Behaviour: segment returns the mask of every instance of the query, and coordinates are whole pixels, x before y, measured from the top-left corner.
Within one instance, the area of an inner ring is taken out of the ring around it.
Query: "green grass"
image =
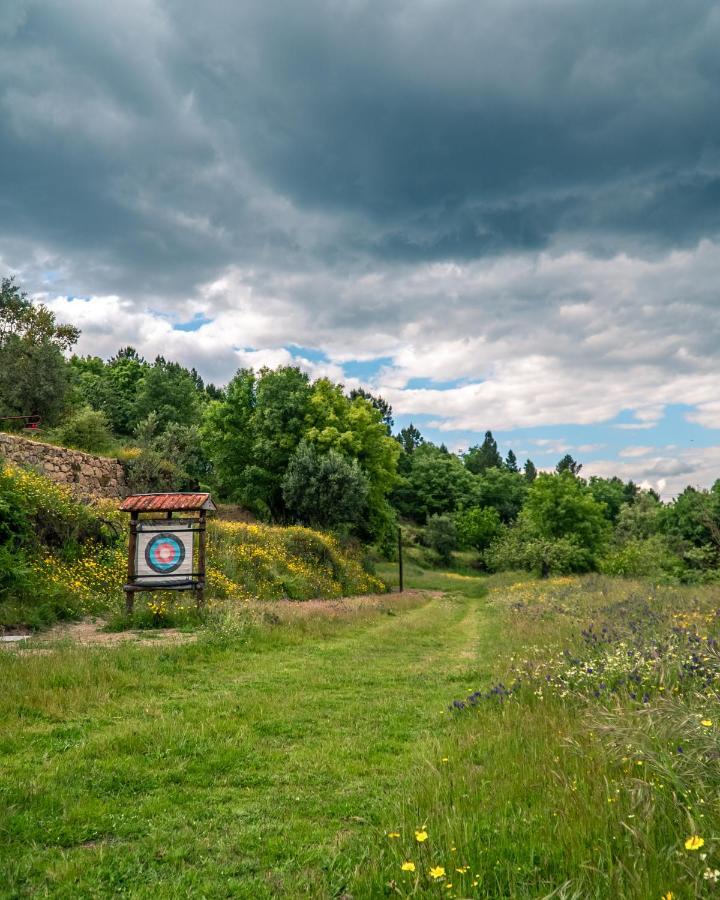
[[[590,622],[612,622],[617,638],[591,652],[612,660],[627,627],[644,621],[643,646],[698,622],[698,637],[714,628],[719,589],[663,588],[596,577],[524,583],[420,570],[410,564],[406,584],[454,591],[442,597],[390,596],[375,610],[349,606],[347,615],[306,614],[300,605],[263,617],[236,617],[219,629],[207,629],[194,645],[86,649],[64,646],[46,655],[0,653],[0,756],[0,863],[2,896],[265,897],[568,897],[687,898],[713,895],[714,885],[704,874],[720,867],[720,803],[716,722],[720,716],[715,687],[686,672],[683,638],[643,675],[647,704],[621,692],[596,701],[590,675],[575,678],[559,651],[566,645],[584,653],[578,632]],[[536,673],[508,702],[482,701],[477,708],[450,713],[447,704],[499,679],[509,684],[517,667]],[[702,852],[685,851],[684,842],[692,833],[704,837]],[[701,645],[708,667],[720,666],[710,645]],[[446,876],[433,882],[428,871],[442,865]],[[430,837],[420,845],[413,834],[423,826]],[[403,861],[413,861],[416,873],[402,873]]]
[[[331,896],[345,889],[385,821],[389,799],[408,792],[428,739],[444,724],[440,711],[459,684],[472,683],[467,670],[480,639],[489,639],[494,623],[477,603],[455,598],[429,600],[417,597],[397,600],[385,610],[339,622],[311,617],[283,625],[240,628],[235,636],[205,635],[196,645],[171,648],[60,649],[50,655],[2,654],[0,661],[5,689],[0,700],[2,771],[1,867],[7,896],[105,896],[125,892],[137,896]]]

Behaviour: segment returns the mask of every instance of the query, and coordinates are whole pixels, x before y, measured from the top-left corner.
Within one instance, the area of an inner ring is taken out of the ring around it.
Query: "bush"
[[[681,580],[685,569],[682,560],[671,552],[664,537],[659,534],[643,539],[628,540],[624,545],[609,552],[600,560],[600,571],[608,575],[626,577],[649,577],[676,580]]]
[[[65,446],[73,447],[91,453],[106,453],[112,448],[113,438],[105,412],[94,410],[89,407],[83,407],[77,411],[63,424],[53,431],[52,437]]]
[[[302,441],[291,458],[282,483],[283,498],[290,518],[299,523],[324,529],[342,526],[358,526],[367,515],[368,479],[357,461],[349,459],[332,449],[325,453],[320,452],[312,445]]]
[[[128,460],[123,461],[128,489],[132,493],[152,493],[174,491],[181,490],[183,472],[174,463],[163,457],[160,453],[153,449],[145,448]]]
[[[546,538],[533,533],[521,524],[516,526],[505,528],[492,543],[483,558],[490,571],[526,570],[542,577],[588,571],[592,567],[593,561],[590,553],[571,538]]]
[[[448,515],[434,515],[429,518],[425,534],[426,543],[435,553],[440,563],[446,565],[452,561],[452,553],[458,546],[457,532],[454,520]]]

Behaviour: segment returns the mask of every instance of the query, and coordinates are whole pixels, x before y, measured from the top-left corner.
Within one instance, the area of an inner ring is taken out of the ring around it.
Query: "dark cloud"
[[[438,0],[306,0],[302,4],[249,2],[167,3],[133,0],[112,7],[80,0],[6,0],[0,12],[0,241],[4,262],[30,268],[28,247],[42,262],[57,261],[73,291],[121,291],[163,297],[186,295],[231,264],[306,271],[326,267],[357,272],[376,264],[484,257],[566,243],[605,255],[629,248],[648,254],[717,234],[720,223],[720,17],[715,3],[692,0],[682,4],[561,2]]]

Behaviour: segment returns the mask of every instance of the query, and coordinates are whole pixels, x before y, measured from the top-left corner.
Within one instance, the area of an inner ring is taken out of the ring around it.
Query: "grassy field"
[[[370,608],[353,603],[343,615],[268,606],[268,616],[247,610],[199,633],[196,643],[173,647],[57,648],[48,654],[8,651],[0,655],[0,756],[0,863],[2,896],[265,897],[583,897],[678,898],[714,895],[720,875],[720,820],[717,730],[720,711],[714,682],[720,669],[714,642],[718,589],[662,588],[595,577],[514,583],[452,573],[428,573],[410,564],[406,584],[447,593],[390,597]]]

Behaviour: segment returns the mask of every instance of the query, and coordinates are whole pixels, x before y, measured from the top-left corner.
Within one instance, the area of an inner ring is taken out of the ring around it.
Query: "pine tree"
[[[503,460],[498,450],[497,443],[494,438],[491,431],[487,431],[482,444],[471,447],[464,456],[464,461],[467,468],[474,474],[480,474],[491,468],[503,468]]]
[[[532,483],[537,476],[537,470],[535,465],[531,459],[527,459],[524,465],[524,477],[528,483]]]
[[[509,471],[517,473],[519,469],[516,456],[512,449],[510,449],[506,457],[504,465]]]

